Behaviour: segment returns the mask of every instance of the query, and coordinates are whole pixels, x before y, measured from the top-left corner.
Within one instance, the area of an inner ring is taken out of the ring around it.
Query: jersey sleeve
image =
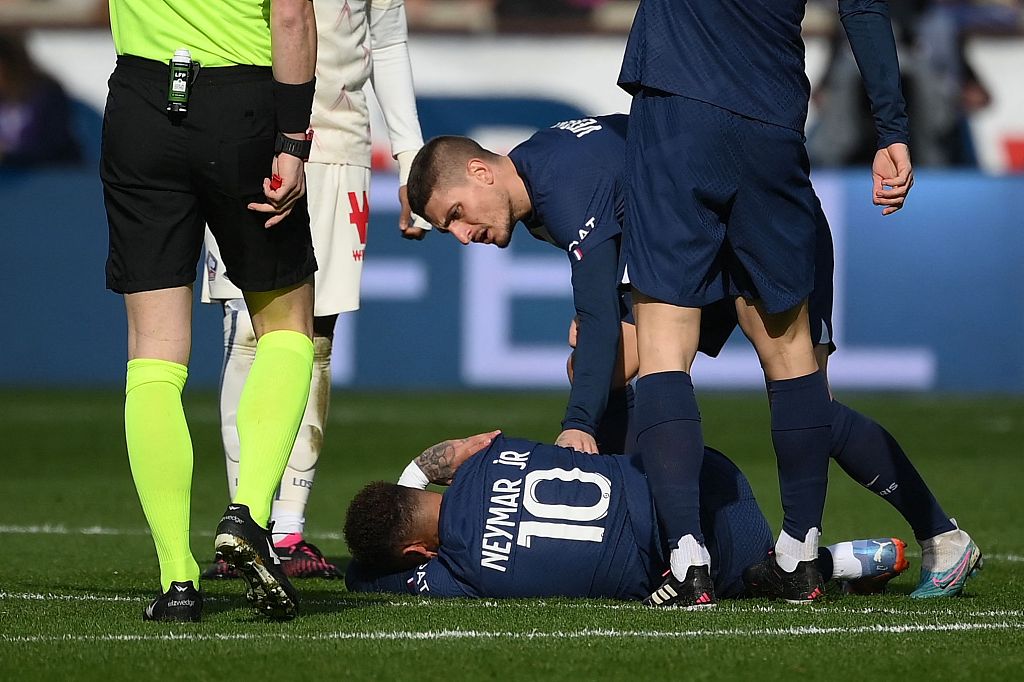
[[[367,570],[361,563],[354,560],[346,567],[345,578],[346,588],[352,592],[365,592],[403,594],[409,594],[408,581],[413,578],[413,571],[409,570],[396,573],[378,573]]]
[[[413,156],[423,144],[422,135],[417,113],[414,88],[407,41],[407,26],[404,5],[400,0],[371,0],[369,21],[371,38],[373,66],[371,80],[376,97],[387,125],[392,154],[399,162],[400,183],[405,184]]]
[[[477,595],[457,580],[445,561],[439,557],[435,558],[413,569],[394,573],[376,573],[367,570],[356,561],[351,562],[346,569],[345,581],[347,589],[352,592],[416,595],[426,597],[472,597]]]
[[[476,593],[457,579],[450,567],[442,554],[421,565],[409,573],[406,584],[407,593],[428,597],[450,598],[457,597],[476,597]]]
[[[573,382],[563,424],[563,429],[579,429],[596,436],[597,427],[606,407],[619,344],[620,318],[618,290],[619,237],[601,242],[573,265],[572,272],[573,297],[578,323],[577,344],[574,356]]]
[[[839,13],[860,71],[871,106],[878,139],[878,148],[883,148],[898,142],[909,143],[909,126],[904,99],[901,90],[901,79],[895,41],[889,16],[887,0],[839,0]]]

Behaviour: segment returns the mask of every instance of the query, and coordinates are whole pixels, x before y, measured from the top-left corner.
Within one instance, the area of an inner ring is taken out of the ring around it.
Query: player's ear
[[[487,162],[478,158],[471,158],[467,163],[467,170],[470,177],[488,185],[493,184],[494,180],[493,170]]]
[[[402,550],[403,555],[407,558],[415,558],[424,560],[428,560],[437,556],[437,551],[428,547],[423,542],[416,542],[406,545]]]

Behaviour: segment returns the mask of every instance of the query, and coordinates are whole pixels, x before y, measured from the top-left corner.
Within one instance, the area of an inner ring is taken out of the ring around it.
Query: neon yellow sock
[[[237,427],[240,444],[239,482],[233,503],[248,505],[253,520],[265,528],[269,519],[273,497],[288,461],[307,402],[312,372],[313,342],[301,332],[280,330],[264,334],[257,343],[256,355],[242,391],[237,412]]]
[[[151,531],[158,555],[163,592],[169,590],[171,581],[192,581],[199,587],[199,568],[191,553],[189,542],[190,514],[190,496],[193,462],[192,445],[181,402],[181,393],[187,378],[187,368],[181,364],[155,359],[135,359],[128,362],[125,405],[125,432],[131,470],[142,507]]]

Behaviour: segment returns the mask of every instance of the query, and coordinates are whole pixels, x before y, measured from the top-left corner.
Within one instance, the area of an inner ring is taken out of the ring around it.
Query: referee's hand
[[[902,143],[896,143],[877,151],[872,166],[873,191],[872,198],[874,205],[883,206],[882,216],[889,215],[901,209],[914,182],[913,170],[907,145]]]
[[[272,165],[272,177],[280,178],[280,183],[275,189],[270,177],[263,180],[263,190],[267,199],[267,203],[251,203],[247,205],[250,210],[273,215],[265,222],[265,227],[270,228],[278,224],[289,215],[296,201],[304,195],[306,191],[303,160],[290,154],[280,153],[275,156]]]

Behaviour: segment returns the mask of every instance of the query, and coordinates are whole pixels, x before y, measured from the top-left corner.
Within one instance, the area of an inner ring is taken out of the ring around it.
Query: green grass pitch
[[[141,611],[159,586],[155,555],[131,480],[123,442],[121,396],[115,392],[41,392],[0,390],[0,538],[0,680],[33,679],[257,680],[277,677],[311,679],[561,679],[884,679],[888,680],[1021,679],[1024,662],[1024,399],[917,396],[851,396],[848,403],[884,422],[910,453],[943,504],[977,540],[986,555],[986,567],[963,598],[918,603],[906,597],[916,580],[917,557],[884,597],[832,597],[809,608],[757,601],[723,603],[714,611],[698,613],[647,610],[636,605],[601,601],[424,601],[417,598],[347,594],[339,581],[299,581],[304,615],[289,624],[258,621],[245,604],[240,582],[206,584],[207,610],[201,624],[172,625],[141,622]],[[439,440],[499,428],[512,435],[549,440],[556,435],[564,397],[556,394],[374,394],[335,392],[326,444],[308,512],[307,536],[338,561],[347,556],[339,533],[346,504],[360,484],[376,479],[395,479],[409,459]],[[706,440],[732,457],[748,475],[772,524],[779,526],[778,491],[762,395],[702,395]],[[227,499],[215,395],[188,391],[185,400],[196,450],[191,541],[200,563],[211,559],[212,532]],[[897,534],[918,548],[901,517],[833,466],[823,541]]]

